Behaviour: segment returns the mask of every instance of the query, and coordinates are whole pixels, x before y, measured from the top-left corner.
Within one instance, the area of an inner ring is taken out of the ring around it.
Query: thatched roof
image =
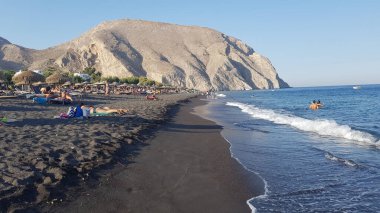
[[[32,71],[22,71],[22,72],[13,76],[12,79],[13,82],[19,85],[29,85],[35,82],[42,81],[44,81],[45,80],[43,75],[41,75]]]
[[[67,81],[63,84],[61,85],[66,86],[70,86],[71,84],[71,82],[69,81]]]
[[[52,76],[47,77],[46,82],[50,84],[62,84],[70,80],[70,79],[67,75],[59,73],[55,73],[51,75]]]

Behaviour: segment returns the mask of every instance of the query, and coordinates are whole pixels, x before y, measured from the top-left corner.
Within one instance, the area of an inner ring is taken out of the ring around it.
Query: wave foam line
[[[251,198],[246,201],[246,203],[249,207],[251,209],[251,213],[257,213],[257,209],[249,202],[252,201],[256,199],[262,199],[267,197],[269,193],[268,184],[266,180],[257,172],[254,171],[250,169],[240,161],[240,159],[233,154],[232,149],[232,144],[228,139],[223,137],[229,144],[230,146],[229,148],[232,159],[233,158],[245,169],[248,171],[253,173],[263,180],[264,184],[264,194]]]
[[[325,154],[325,158],[329,160],[337,162],[342,163],[347,166],[354,167],[359,167],[359,164],[358,164],[352,160],[346,159],[341,158],[334,155],[332,153],[326,152]]]
[[[266,120],[273,122],[277,124],[282,124],[291,126],[303,131],[316,133],[320,135],[326,136],[330,136],[348,139],[354,141],[356,141],[362,144],[371,145],[378,147],[380,142],[373,136],[371,134],[353,129],[347,125],[341,125],[337,124],[334,120],[320,119],[316,120],[312,120],[299,117],[292,115],[288,115],[277,113],[275,111],[267,109],[262,109],[258,108],[253,105],[249,105],[237,102],[227,102],[226,105],[230,106],[234,106],[240,108],[243,112],[248,114],[255,118]]]

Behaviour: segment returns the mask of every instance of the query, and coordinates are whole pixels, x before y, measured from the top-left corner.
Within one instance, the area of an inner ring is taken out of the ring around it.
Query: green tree
[[[94,74],[95,72],[96,74],[96,69],[93,67],[86,67],[83,71],[83,73],[90,75]]]
[[[5,83],[7,84],[11,84],[12,82],[12,78],[16,72],[17,71],[9,70],[2,70],[4,71],[0,71],[2,74],[4,78]]]
[[[156,84],[157,83],[153,80],[148,79],[145,81],[145,85],[150,86],[152,86]]]
[[[128,80],[127,83],[130,84],[138,84],[139,82],[139,78],[135,76],[131,76],[133,77],[128,77],[127,80]]]
[[[99,82],[101,79],[102,74],[100,72],[96,71],[97,70],[93,67],[86,67],[83,71],[83,73],[87,74],[91,76],[92,82]]]
[[[58,71],[59,70],[54,67],[49,67],[44,70],[43,71],[43,76],[46,78]]]
[[[120,79],[120,83],[134,84],[138,84],[139,82],[139,77],[133,76],[129,77]]]
[[[105,77],[101,79],[104,81],[106,81],[110,83],[116,82],[120,82],[120,79],[118,77],[112,76],[110,77]]]
[[[97,82],[101,81],[101,73],[97,72],[99,73],[95,73],[91,75],[92,82]]]
[[[72,76],[71,78],[73,83],[82,83],[83,81],[83,79],[79,76]]]

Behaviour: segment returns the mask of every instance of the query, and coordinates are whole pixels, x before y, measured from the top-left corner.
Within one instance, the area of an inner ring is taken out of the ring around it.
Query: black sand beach
[[[68,106],[42,105],[34,104],[22,99],[8,100],[1,100],[1,110],[16,120],[1,127],[1,181],[0,206],[2,212],[22,211],[33,212],[250,212],[246,200],[263,192],[262,180],[244,169],[230,156],[229,145],[220,135],[221,127],[194,114],[193,109],[206,103],[191,95],[182,94],[174,95],[161,96],[160,101],[147,101],[140,97],[112,97],[96,96],[87,98],[86,103],[94,103],[98,106],[110,106],[130,109],[128,116],[95,117],[88,120],[63,120],[51,118]],[[52,130],[55,135],[49,135]]]
[[[146,141],[149,145],[145,147],[136,158],[134,162],[126,167],[119,167],[110,171],[111,175],[104,179],[98,187],[82,191],[80,196],[72,198],[71,202],[65,202],[60,205],[44,209],[45,211],[58,212],[249,212],[250,210],[246,202],[250,198],[263,192],[262,181],[253,174],[245,170],[230,156],[229,145],[220,135],[221,127],[192,113],[194,107],[203,104],[199,99],[192,99],[191,103],[182,105],[171,121],[159,130],[154,137]]]
[[[104,106],[127,109],[130,111],[125,115],[113,115],[94,117],[87,119],[59,119],[53,118],[63,112],[67,112],[69,105],[54,105],[50,104],[44,105],[33,103],[31,99],[20,98],[12,99],[0,99],[0,118],[6,118],[4,122],[0,122],[0,212],[4,212],[34,208],[36,204],[47,203],[56,203],[67,198],[66,191],[67,186],[79,186],[87,184],[92,179],[96,170],[106,166],[116,164],[119,152],[126,147],[130,149],[135,149],[144,143],[148,135],[144,134],[145,130],[155,129],[169,117],[168,111],[179,102],[186,100],[196,95],[184,93],[180,94],[160,95],[159,101],[147,101],[144,96],[113,96],[89,95],[83,100],[78,100],[74,106],[82,102],[87,105]],[[133,152],[124,160],[130,162],[129,158],[133,156]]]

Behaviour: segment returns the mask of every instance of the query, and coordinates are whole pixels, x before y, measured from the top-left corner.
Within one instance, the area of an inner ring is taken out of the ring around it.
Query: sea
[[[222,135],[231,145],[230,149],[232,157],[236,158],[247,170],[255,173],[262,178],[265,184],[265,194],[250,199],[246,202],[254,212],[380,212],[380,85],[362,85],[361,87],[345,86],[298,88],[242,91],[219,92],[207,99],[207,118],[212,120],[223,126]],[[309,104],[314,100],[320,100],[324,106],[320,109],[314,111],[309,109]]]

